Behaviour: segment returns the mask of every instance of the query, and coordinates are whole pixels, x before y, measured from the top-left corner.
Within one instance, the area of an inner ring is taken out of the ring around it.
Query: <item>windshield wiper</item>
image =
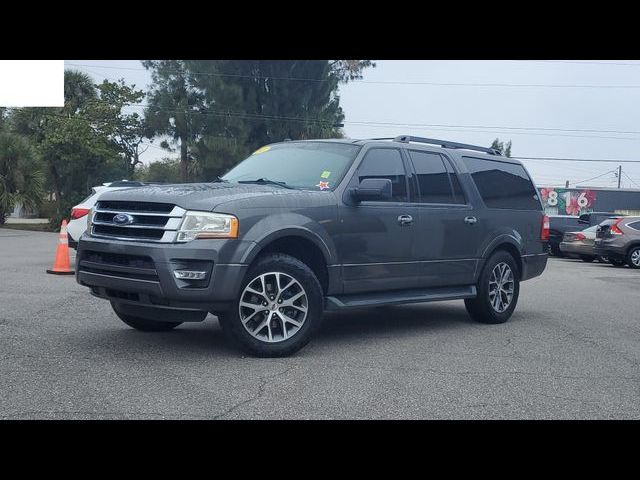
[[[267,184],[276,185],[289,189],[294,189],[294,187],[292,187],[286,184],[286,182],[281,182],[272,180],[265,178],[258,178],[260,179],[250,180],[243,180],[237,181],[237,183],[244,184]]]
[[[215,183],[229,183],[229,181],[224,179],[219,176],[216,176],[216,179],[212,182]]]

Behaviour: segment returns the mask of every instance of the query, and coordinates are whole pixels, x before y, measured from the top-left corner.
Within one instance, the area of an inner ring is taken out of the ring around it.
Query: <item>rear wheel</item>
[[[127,325],[133,328],[141,331],[152,332],[169,331],[180,325],[183,322],[174,322],[156,321],[123,313],[116,302],[111,302],[112,307],[117,316]]]
[[[498,251],[488,259],[481,273],[477,286],[477,298],[465,300],[465,305],[468,312],[473,319],[481,323],[494,324],[504,323],[510,318],[517,304],[519,293],[519,276],[517,264],[512,256],[507,251]]]
[[[590,255],[580,255],[580,259],[585,262],[589,263],[593,262],[596,258],[596,256]]]
[[[239,347],[251,354],[262,357],[279,357],[291,355],[306,345],[318,329],[322,320],[323,312],[323,290],[316,276],[307,265],[295,258],[282,254],[270,254],[259,260],[248,272],[242,284],[241,292],[232,309],[218,317],[224,332],[232,338]]]
[[[631,268],[636,269],[640,268],[640,246],[634,246],[636,247],[632,247],[627,256],[627,263]]]

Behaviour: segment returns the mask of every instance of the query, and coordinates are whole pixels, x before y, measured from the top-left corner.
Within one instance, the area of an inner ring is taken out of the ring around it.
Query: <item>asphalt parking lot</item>
[[[227,345],[213,315],[201,324],[184,324],[170,333],[144,333],[130,329],[114,315],[108,303],[94,298],[71,277],[47,275],[55,253],[57,234],[0,229],[0,418],[9,419],[399,419],[483,419],[521,418],[542,419],[640,418],[640,271],[572,260],[551,258],[544,276],[522,284],[518,308],[509,323],[493,326],[476,324],[467,317],[462,301],[363,310],[328,316],[319,337],[294,357],[282,359],[257,359],[244,356]]]

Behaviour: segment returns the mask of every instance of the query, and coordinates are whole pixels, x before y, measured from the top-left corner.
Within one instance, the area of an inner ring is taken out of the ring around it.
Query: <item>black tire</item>
[[[580,259],[585,262],[589,263],[593,262],[596,258],[596,256],[588,255],[580,255]]]
[[[127,325],[137,330],[148,332],[159,332],[172,330],[184,322],[175,322],[155,321],[122,313],[118,308],[117,304],[111,301],[111,306],[118,317]]]
[[[519,295],[519,270],[515,260],[512,255],[505,251],[499,250],[492,255],[487,261],[480,275],[477,286],[477,296],[473,299],[465,299],[465,306],[470,316],[475,320],[481,323],[490,324],[498,324],[506,322],[511,316],[516,307]],[[513,276],[513,292],[510,304],[504,311],[498,312],[492,305],[490,298],[490,292],[489,285],[494,268],[502,263],[506,263],[509,267]]]
[[[626,258],[626,262],[629,267],[635,269],[639,269],[640,267],[640,263],[634,263],[632,259],[635,254],[640,255],[640,246],[633,246],[629,251]]]
[[[609,258],[609,263],[615,267],[624,267],[626,263],[625,260],[620,259],[616,258]]]
[[[260,357],[282,357],[291,355],[305,346],[319,329],[323,318],[323,307],[324,297],[321,285],[314,273],[307,265],[295,258],[285,254],[267,254],[258,260],[248,271],[243,281],[237,298],[232,309],[218,316],[219,321],[225,335],[229,336],[239,348],[252,355]],[[298,330],[289,338],[272,343],[258,339],[248,332],[244,326],[240,317],[239,304],[244,291],[250,283],[259,276],[271,272],[277,272],[282,273],[296,280],[301,286],[306,294],[307,304],[307,315]]]

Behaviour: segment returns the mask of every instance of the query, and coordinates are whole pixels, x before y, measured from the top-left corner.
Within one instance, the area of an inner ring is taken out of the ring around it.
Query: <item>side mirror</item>
[[[354,200],[358,202],[363,201],[381,201],[390,200],[392,197],[392,183],[390,179],[382,178],[368,178],[361,181],[359,185],[351,190],[351,195]]]

